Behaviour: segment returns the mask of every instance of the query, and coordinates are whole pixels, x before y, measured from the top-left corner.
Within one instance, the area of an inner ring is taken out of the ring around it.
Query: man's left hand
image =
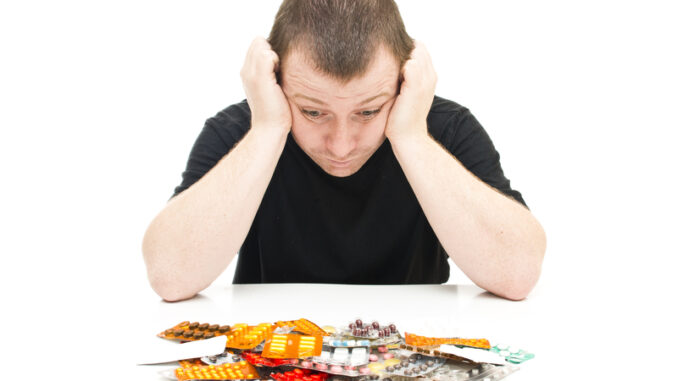
[[[415,40],[415,47],[412,52],[409,60],[405,62],[401,71],[402,82],[399,93],[390,112],[385,132],[386,137],[392,142],[414,136],[427,136],[427,124],[426,120],[433,100],[437,79],[437,75],[433,67],[431,58],[425,46]]]

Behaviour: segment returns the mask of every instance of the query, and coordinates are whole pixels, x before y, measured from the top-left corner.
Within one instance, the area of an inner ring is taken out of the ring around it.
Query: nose
[[[340,161],[343,160],[348,159],[355,146],[356,142],[351,135],[349,123],[343,122],[338,122],[331,127],[331,131],[327,137],[326,144],[329,153],[333,156],[332,159]]]

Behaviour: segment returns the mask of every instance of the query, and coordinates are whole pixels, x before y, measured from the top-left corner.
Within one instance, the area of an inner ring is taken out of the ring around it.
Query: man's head
[[[400,69],[409,56],[414,46],[412,40],[407,34],[396,5],[391,0],[285,0],[281,6],[269,37],[270,44],[280,58],[281,66],[280,77],[282,87],[289,101],[293,117],[292,132],[296,142],[326,172],[335,176],[348,176],[358,171],[385,139],[384,132],[389,112],[398,92]]]

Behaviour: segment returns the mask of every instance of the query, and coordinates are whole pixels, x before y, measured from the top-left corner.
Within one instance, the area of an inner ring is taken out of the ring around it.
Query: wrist
[[[424,144],[432,140],[428,132],[428,130],[425,121],[422,127],[405,130],[398,132],[394,132],[387,134],[387,137],[394,148],[394,150],[401,148],[405,149],[411,146]]]
[[[252,125],[248,135],[249,139],[253,141],[258,145],[273,146],[282,148],[286,142],[289,132],[289,128],[284,128],[277,126],[267,126],[257,125],[259,126]]]
[[[401,134],[389,137],[390,142],[394,153],[399,160],[405,156],[409,157],[420,156],[420,153],[430,149],[430,145],[435,143],[432,137],[426,132],[425,133],[419,132],[414,132],[406,134]]]

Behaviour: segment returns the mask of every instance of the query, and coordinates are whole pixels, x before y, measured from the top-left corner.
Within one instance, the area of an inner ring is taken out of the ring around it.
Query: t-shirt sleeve
[[[250,113],[246,103],[242,102],[225,109],[212,118],[208,119],[193,146],[188,159],[186,167],[182,175],[182,183],[175,188],[172,198],[187,189],[199,180],[210,170],[242,139],[249,129],[250,125]]]
[[[471,172],[482,181],[506,195],[527,206],[520,192],[511,188],[510,181],[505,176],[500,163],[500,157],[486,131],[468,109],[464,108],[450,114],[441,133],[439,142]]]

